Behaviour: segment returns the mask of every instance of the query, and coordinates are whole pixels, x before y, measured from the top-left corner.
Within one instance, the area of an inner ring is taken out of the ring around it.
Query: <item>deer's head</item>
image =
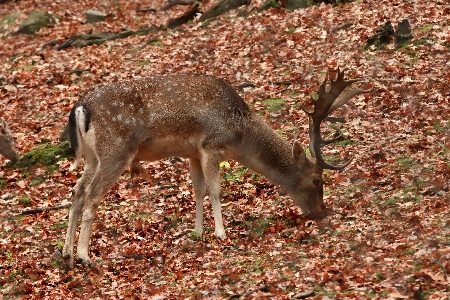
[[[334,165],[327,163],[323,158],[320,150],[322,146],[332,143],[343,138],[342,134],[330,140],[323,139],[320,132],[320,125],[323,120],[336,109],[347,103],[350,99],[356,95],[370,91],[357,88],[350,88],[351,84],[361,79],[344,80],[344,72],[337,69],[337,76],[335,80],[330,79],[329,72],[318,92],[318,99],[313,102],[314,110],[311,112],[304,110],[309,117],[309,129],[310,143],[309,148],[311,156],[307,155],[305,151],[297,141],[294,142],[292,149],[294,160],[297,164],[296,170],[302,173],[292,178],[299,178],[297,182],[292,182],[291,190],[287,192],[291,195],[294,202],[307,214],[314,218],[324,216],[323,211],[325,207],[323,199],[323,183],[322,174],[324,169],[336,170],[340,170],[344,168],[352,161],[353,157],[347,158],[345,162]]]
[[[15,149],[14,145],[14,141],[11,134],[9,130],[6,122],[4,118],[0,118],[0,154],[4,156],[14,162],[18,160],[18,155]]]

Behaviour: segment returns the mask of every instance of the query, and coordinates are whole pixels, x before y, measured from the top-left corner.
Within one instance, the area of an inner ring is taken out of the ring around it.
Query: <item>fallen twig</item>
[[[311,291],[307,291],[299,293],[292,298],[293,299],[303,299],[311,296],[315,296],[313,295],[315,294],[313,290],[309,290]]]
[[[34,214],[41,213],[46,211],[62,209],[66,208],[71,207],[71,203],[67,203],[67,204],[57,206],[40,208],[31,209],[25,210],[20,213],[23,215],[30,214]]]
[[[246,82],[241,84],[237,86],[236,85],[236,89],[243,89],[249,87],[256,88],[260,87],[259,86],[251,82]]]
[[[246,297],[252,294],[253,293],[260,291],[264,292],[268,292],[269,291],[269,287],[266,285],[259,288],[254,289],[243,293],[233,295],[229,297],[229,300],[236,299],[238,299],[242,297]]]
[[[167,10],[173,6],[178,5],[189,5],[193,4],[198,1],[196,0],[169,0],[167,4],[162,8],[160,9],[163,11]]]
[[[144,8],[138,9],[137,12],[157,12],[157,9],[152,8],[148,8],[146,7]]]

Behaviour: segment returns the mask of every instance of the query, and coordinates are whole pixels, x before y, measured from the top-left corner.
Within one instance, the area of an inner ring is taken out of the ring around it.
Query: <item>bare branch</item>
[[[33,214],[41,213],[47,211],[62,209],[71,207],[72,204],[71,203],[67,203],[67,204],[57,206],[49,207],[37,208],[33,209],[23,210],[21,213],[22,215]]]

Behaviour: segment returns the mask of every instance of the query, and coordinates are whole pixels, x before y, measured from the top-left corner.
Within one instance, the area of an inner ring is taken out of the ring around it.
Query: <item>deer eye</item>
[[[314,179],[313,180],[313,184],[317,186],[315,187],[320,187],[321,181],[320,179],[316,178]]]

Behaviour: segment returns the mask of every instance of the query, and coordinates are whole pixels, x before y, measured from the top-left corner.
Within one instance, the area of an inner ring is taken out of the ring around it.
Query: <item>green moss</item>
[[[47,171],[52,172],[58,168],[57,162],[61,161],[65,158],[69,158],[73,157],[72,151],[69,142],[64,142],[57,145],[51,144],[44,144],[33,149],[28,152],[21,157],[16,163],[9,162],[6,166],[20,169],[23,171],[28,170],[31,166],[42,165],[47,167]]]
[[[2,33],[6,32],[9,27],[10,29],[10,25],[11,25],[16,22],[16,20],[20,17],[21,13],[22,12],[15,12],[7,15],[1,19],[0,20],[0,33]]]
[[[0,178],[0,189],[4,189],[7,185],[7,180],[2,178]]]

